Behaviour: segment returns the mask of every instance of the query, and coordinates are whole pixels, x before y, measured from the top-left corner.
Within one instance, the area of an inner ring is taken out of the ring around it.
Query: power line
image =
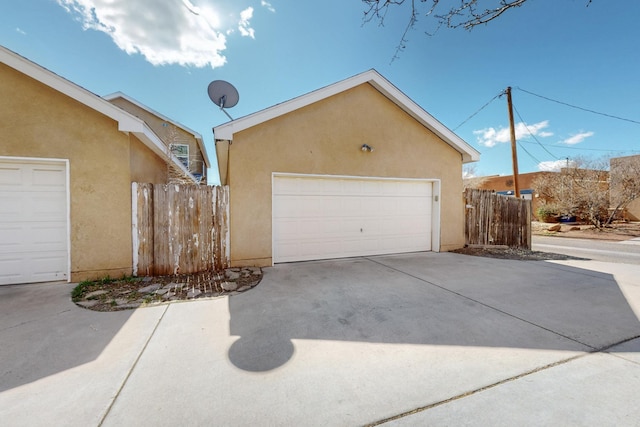
[[[553,102],[573,108],[588,112],[599,115],[636,124],[640,125],[640,121],[635,120],[621,117],[614,115],[600,112],[586,108],[567,103],[562,101],[560,101],[541,95],[528,91],[517,86],[516,89],[531,95]]]
[[[504,94],[504,91],[502,91],[496,95],[490,100],[481,107],[480,108],[452,130],[455,131],[462,126],[480,112],[490,104],[496,99]]]
[[[545,151],[550,155],[557,160],[559,160],[560,159],[553,154],[546,148],[544,146],[535,136],[528,127],[515,106],[514,105],[514,109],[521,122],[523,124],[530,135],[543,149]]]
[[[518,147],[519,145],[521,149],[538,164],[542,162],[539,160],[534,156],[523,146],[518,141]]]
[[[567,146],[554,145],[553,148],[562,149],[583,150],[590,151],[613,152],[627,152],[636,153],[634,152],[640,153],[640,150],[632,150],[606,149],[586,148]],[[529,144],[538,144],[543,146],[550,146],[547,144],[542,144],[538,142],[523,140],[518,141]],[[562,159],[556,158],[560,161]]]

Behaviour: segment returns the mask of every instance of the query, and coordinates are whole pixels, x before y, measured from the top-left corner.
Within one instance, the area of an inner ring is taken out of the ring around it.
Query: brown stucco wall
[[[505,176],[494,176],[475,178],[481,182],[477,187],[481,189],[497,191],[514,191],[513,175],[507,175]],[[535,217],[537,209],[540,205],[540,201],[538,197],[536,197],[535,190],[533,183],[537,178],[556,174],[559,172],[531,172],[531,173],[518,174],[519,180],[518,182],[520,190],[534,190],[534,194],[532,196],[532,214]]]
[[[271,223],[272,172],[373,177],[428,178],[441,180],[441,250],[446,251],[463,246],[462,158],[460,154],[409,116],[369,84],[368,83],[240,132],[236,134],[229,148],[228,183],[230,187],[230,221],[231,261],[233,265],[271,265],[272,248]],[[364,153],[360,148],[365,143],[375,148],[373,153]]]
[[[161,118],[123,98],[117,98],[110,101],[111,103],[140,118],[147,123],[154,133],[160,137],[162,141],[168,144],[185,144],[189,145],[189,159],[190,161],[189,168],[192,173],[199,174],[206,178],[206,167],[204,165],[203,156],[198,145],[197,141],[193,135],[169,122],[165,121]],[[206,183],[206,179],[201,182]]]
[[[70,197],[71,282],[107,276],[118,277],[132,272],[131,199],[132,176],[141,181],[155,181],[161,178],[151,167],[136,170],[135,174],[131,174],[131,164],[138,165],[150,160],[150,152],[134,137],[118,131],[116,122],[88,107],[0,63],[0,118],[0,156],[69,159]]]

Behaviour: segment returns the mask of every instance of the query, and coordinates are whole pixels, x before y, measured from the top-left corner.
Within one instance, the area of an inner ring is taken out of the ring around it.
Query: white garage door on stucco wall
[[[439,232],[434,215],[434,191],[435,183],[430,180],[318,176],[302,175],[273,175],[273,263],[423,251],[438,250],[433,243],[438,241],[433,234]]]
[[[67,280],[69,267],[68,226],[67,165],[66,161],[58,161],[0,158],[0,285]]]

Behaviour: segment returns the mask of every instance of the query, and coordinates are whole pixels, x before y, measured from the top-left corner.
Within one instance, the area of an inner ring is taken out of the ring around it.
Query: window
[[[189,166],[189,146],[186,144],[171,144],[170,147],[171,151],[184,165],[188,170]]]

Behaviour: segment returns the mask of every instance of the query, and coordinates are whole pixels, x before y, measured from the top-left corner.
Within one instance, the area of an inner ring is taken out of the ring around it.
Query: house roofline
[[[144,121],[128,113],[94,93],[74,83],[12,51],[0,45],[0,62],[67,96],[96,111],[112,119],[118,123],[118,130],[125,133],[131,132],[149,148],[166,161],[170,161],[183,172],[195,183],[199,182],[174,155],[168,151],[160,139],[148,126]]]
[[[166,122],[168,122],[192,135],[196,139],[198,146],[202,153],[207,168],[210,168],[210,162],[206,148],[203,139],[202,135],[186,126],[149,107],[126,94],[119,91],[114,93],[103,96],[102,98],[108,101],[111,101],[118,98],[121,98],[156,116]]]
[[[257,112],[223,124],[213,128],[214,135],[216,140],[227,140],[232,141],[234,134],[254,126],[312,104],[363,84],[368,83],[425,127],[433,132],[462,155],[463,163],[478,161],[480,157],[480,153],[457,135],[432,116],[375,70],[372,69],[351,77]]]

